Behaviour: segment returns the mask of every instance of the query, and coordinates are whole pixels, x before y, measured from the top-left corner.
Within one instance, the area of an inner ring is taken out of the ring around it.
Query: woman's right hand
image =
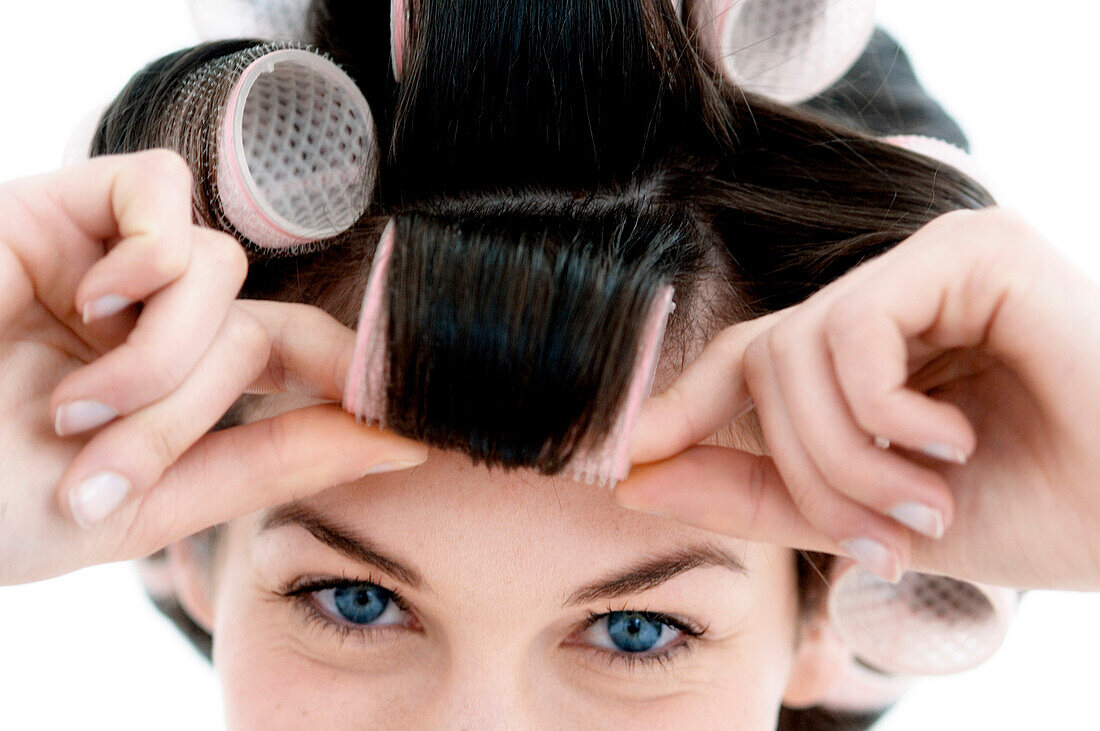
[[[336,404],[323,403],[214,433],[207,433],[243,393],[295,389],[317,401],[339,401],[355,334],[318,309],[303,305],[235,300],[248,268],[242,245],[228,235],[191,224],[192,181],[185,161],[162,150],[96,159],[54,173],[0,185],[0,529],[0,585],[45,579],[89,565],[145,556],[181,538],[247,512],[302,497],[373,472],[414,466],[427,458],[425,446],[357,423]]]

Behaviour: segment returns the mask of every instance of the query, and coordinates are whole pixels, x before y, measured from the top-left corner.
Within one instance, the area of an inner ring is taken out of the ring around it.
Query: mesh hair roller
[[[608,435],[598,444],[574,455],[567,468],[575,479],[607,485],[625,479],[630,469],[629,454],[633,431],[642,402],[650,395],[668,319],[674,309],[672,285],[662,287],[651,303],[645,326],[637,346],[633,372],[626,394]],[[344,394],[344,408],[361,421],[387,427],[386,418],[387,310],[385,290],[396,237],[395,227],[392,220],[384,230],[373,260],[363,301],[356,341]]]
[[[1010,588],[987,586],[935,575],[907,572],[896,585],[882,580],[854,564],[846,564],[833,578],[828,597],[828,614],[833,628],[862,663],[887,673],[915,675],[944,675],[971,669],[991,657],[1004,640],[1017,602],[1017,591]]]
[[[733,81],[746,90],[789,104],[803,102],[822,92],[842,77],[857,60],[871,38],[874,28],[874,0],[709,0],[697,6],[704,17],[695,18],[702,28],[712,29],[712,42],[723,68]]]
[[[164,111],[162,145],[177,150],[189,161],[200,189],[195,197],[197,220],[221,228],[262,249],[299,252],[335,236],[352,226],[364,212],[372,195],[377,164],[374,123],[368,103],[351,78],[325,57],[301,47],[264,44],[208,62],[187,76],[170,109]]]

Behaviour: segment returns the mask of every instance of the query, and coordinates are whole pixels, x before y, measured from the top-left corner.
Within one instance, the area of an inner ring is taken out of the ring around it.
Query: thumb
[[[835,542],[812,526],[801,513],[792,499],[771,458],[728,448],[712,446],[696,446],[666,461],[634,467],[627,480],[616,486],[615,497],[624,507],[665,516],[690,525],[732,537],[808,550],[835,553],[842,552]]]
[[[357,423],[353,417],[335,405],[327,404],[302,408],[207,435],[174,464],[142,502],[129,534],[137,545],[124,547],[123,552],[143,555],[199,531],[261,509],[297,500],[337,485],[355,481],[370,474],[407,469],[426,461],[428,447],[392,433]]]
[[[633,434],[631,460],[634,464],[648,463],[667,458],[701,442],[751,410],[753,404],[744,377],[742,363],[746,348],[757,337],[793,313],[794,306],[765,316],[735,324],[721,331],[665,392],[644,401]]]

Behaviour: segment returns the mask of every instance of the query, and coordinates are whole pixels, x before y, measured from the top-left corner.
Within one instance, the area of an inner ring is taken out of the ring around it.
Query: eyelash
[[[682,633],[682,637],[660,649],[649,653],[637,653],[619,652],[605,648],[585,645],[586,649],[596,652],[604,656],[609,665],[622,664],[629,671],[634,671],[640,663],[645,668],[661,667],[667,669],[672,661],[682,654],[691,652],[699,640],[705,636],[707,629],[685,619],[659,612],[653,612],[628,608],[616,608],[609,606],[605,612],[598,613],[590,611],[583,625],[577,634],[581,634],[612,613],[621,612],[636,612],[644,616],[649,620],[662,623]]]
[[[341,622],[331,617],[317,606],[314,594],[331,589],[348,588],[364,584],[373,584],[385,590],[397,607],[415,617],[408,603],[398,592],[369,575],[366,579],[334,578],[311,579],[307,578],[297,579],[277,593],[294,604],[310,625],[324,632],[333,632],[342,645],[350,639],[360,642],[366,642],[383,632],[406,628],[394,625],[372,626]],[[694,649],[696,642],[706,634],[707,629],[685,619],[658,612],[640,611],[629,608],[609,608],[604,613],[589,612],[581,628],[570,637],[582,634],[611,613],[636,611],[650,620],[662,623],[682,633],[682,637],[657,651],[646,653],[620,652],[587,644],[575,643],[587,650],[603,656],[610,666],[620,664],[629,671],[636,671],[639,665],[647,669],[659,666],[666,669],[673,659]]]
[[[295,608],[299,610],[310,625],[324,632],[334,632],[341,645],[350,640],[366,642],[382,633],[407,628],[399,625],[358,625],[348,622],[342,622],[329,616],[318,607],[314,595],[322,591],[333,589],[348,588],[364,584],[373,584],[385,590],[398,608],[416,618],[407,602],[398,592],[369,575],[366,579],[334,578],[315,579],[305,578],[297,580],[278,592],[281,597],[292,602]]]

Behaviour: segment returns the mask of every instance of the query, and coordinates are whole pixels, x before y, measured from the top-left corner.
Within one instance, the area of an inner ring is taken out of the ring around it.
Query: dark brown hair
[[[662,282],[674,284],[678,306],[666,340],[666,358],[730,324],[795,304],[865,260],[883,253],[944,212],[993,204],[987,191],[955,169],[878,141],[853,125],[744,93],[726,81],[666,0],[531,3],[518,0],[418,0],[411,24],[401,86],[389,76],[386,4],[326,1],[311,7],[312,40],[356,76],[373,107],[384,149],[376,199],[359,227],[319,251],[281,260],[254,255],[244,295],[317,304],[353,328],[375,245],[386,219],[397,220],[395,264],[387,285],[389,312],[388,408],[394,430],[501,467],[534,466],[549,474],[560,470],[580,443],[605,435],[628,378],[646,304]],[[147,68],[108,112],[95,145],[98,153],[140,149],[152,136],[142,110],[190,61],[239,46],[204,45]],[[780,729],[867,729],[876,717],[784,709]],[[818,606],[828,556],[801,555],[798,579],[805,612]]]

